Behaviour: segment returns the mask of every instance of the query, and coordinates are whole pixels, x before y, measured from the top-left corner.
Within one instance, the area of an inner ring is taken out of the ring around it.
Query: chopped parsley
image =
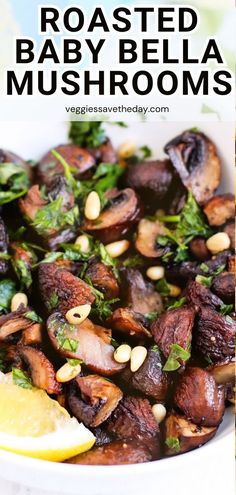
[[[177,453],[181,452],[180,451],[180,443],[178,438],[176,437],[167,437],[165,441],[165,443],[168,447],[169,449],[173,450]]]
[[[172,344],[170,347],[170,352],[167,360],[163,368],[164,371],[174,371],[180,368],[181,366],[180,362],[179,361],[185,362],[191,357],[190,352],[182,348],[180,345],[176,344]]]
[[[33,322],[40,323],[43,321],[41,317],[34,311],[33,310],[31,311],[26,312],[24,316],[28,319],[32,320]]]
[[[68,337],[64,332],[69,331],[73,332],[75,328],[75,326],[67,323],[61,323],[58,327],[56,331],[56,337],[59,348],[72,352],[76,352],[78,348],[79,344],[78,340]],[[50,323],[53,324],[53,322]]]
[[[20,164],[12,163],[0,163],[0,205],[8,203],[20,197],[26,193],[28,189],[30,184],[27,172]]]
[[[26,287],[28,289],[32,284],[32,276],[29,264],[25,261],[22,259],[14,259],[12,258],[11,262],[14,270],[18,279],[20,280],[22,287]]]
[[[143,264],[143,260],[141,256],[137,254],[131,257],[125,258],[127,259],[123,262],[123,266],[127,267],[126,268],[138,266]]]
[[[49,300],[47,302],[47,306],[49,311],[50,311],[56,308],[58,304],[59,300],[58,294],[54,291],[49,298]]]
[[[72,142],[73,143],[84,148],[96,148],[103,144],[106,140],[105,130],[102,127],[103,122],[99,121],[74,121],[70,123],[69,137]]]
[[[210,288],[212,284],[213,276],[209,276],[209,277],[201,275],[197,275],[195,279],[196,282],[207,287],[208,288]]]
[[[55,199],[55,200],[50,202],[38,210],[34,219],[32,225],[37,231],[41,235],[43,235],[49,231],[57,231],[67,227],[76,225],[78,222],[79,214],[79,210],[77,205],[76,205],[68,211],[65,212],[61,211],[62,207],[62,197],[60,196]]]
[[[181,307],[185,304],[187,299],[185,298],[187,297],[183,297],[173,303],[172,302],[164,308],[170,310],[172,309],[175,309]]]
[[[151,323],[155,320],[156,320],[159,315],[159,313],[157,312],[150,312],[148,313],[147,313],[143,316],[149,321],[147,322]]]
[[[156,287],[156,288],[158,292],[161,296],[165,297],[169,296],[170,292],[170,289],[168,284],[165,278],[163,278],[157,282]]]
[[[74,367],[75,366],[82,364],[83,364],[83,360],[77,359],[67,359],[67,361],[70,365]]]
[[[222,304],[220,307],[220,313],[223,315],[227,315],[234,311],[234,305],[232,304],[226,305],[228,304]]]
[[[27,374],[20,369],[13,367],[12,369],[12,373],[13,383],[25,389],[31,389],[33,388],[31,380]]]
[[[102,319],[106,319],[110,317],[112,315],[112,311],[111,306],[120,300],[119,298],[115,298],[110,300],[105,300],[105,297],[103,293],[97,289],[93,287],[91,280],[89,277],[85,276],[84,280],[90,287],[92,291],[96,298],[93,304],[92,310],[91,311],[91,315],[93,315],[97,317],[102,320]]]
[[[0,311],[8,311],[10,308],[12,298],[15,294],[17,291],[15,282],[10,279],[4,279],[0,281]]]

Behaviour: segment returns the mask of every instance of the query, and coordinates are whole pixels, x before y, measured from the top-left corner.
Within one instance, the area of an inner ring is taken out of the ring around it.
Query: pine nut
[[[67,312],[65,316],[66,319],[70,324],[77,325],[81,324],[88,316],[91,310],[91,305],[89,304],[86,304],[72,308],[68,311]]]
[[[147,277],[154,281],[160,280],[160,279],[164,278],[165,272],[164,267],[160,266],[151,266],[153,267],[149,267],[146,272]]]
[[[146,358],[147,354],[147,350],[145,347],[141,346],[137,346],[133,348],[131,352],[131,356],[130,361],[131,361],[130,366],[132,372],[136,372],[142,365]]]
[[[61,383],[64,383],[69,381],[76,377],[81,371],[81,366],[80,364],[73,366],[72,366],[68,363],[66,363],[57,371],[56,376],[56,380]]]
[[[75,241],[75,245],[78,245],[80,248],[81,252],[86,253],[88,253],[90,251],[90,247],[89,238],[85,235],[79,235]]]
[[[124,159],[131,158],[129,157],[133,156],[137,148],[137,147],[134,141],[130,140],[128,140],[119,147],[118,154],[119,158]]]
[[[172,284],[168,284],[169,289],[170,293],[169,291],[169,296],[174,297],[178,297],[181,293],[181,288],[177,286]]]
[[[126,252],[130,245],[129,241],[125,240],[121,240],[109,244],[105,246],[106,250],[108,253],[110,257],[115,258],[120,256],[125,252]]]
[[[121,363],[125,363],[129,361],[130,360],[131,352],[131,348],[130,346],[126,344],[121,344],[114,352],[114,358],[116,362]]]
[[[164,419],[166,415],[166,409],[164,405],[160,403],[158,404],[154,404],[152,407],[152,411],[155,418],[158,424],[160,424]]]
[[[25,293],[21,293],[19,292],[14,295],[11,301],[11,310],[12,312],[17,311],[17,310],[22,303],[26,308],[28,304],[28,299],[26,294]]]
[[[85,217],[89,220],[95,220],[99,217],[101,209],[101,204],[99,196],[97,192],[95,191],[91,191],[93,192],[90,192],[86,200],[84,213]]]
[[[212,236],[206,241],[206,245],[209,250],[212,254],[216,254],[229,248],[230,246],[230,239],[227,233],[223,232],[218,232]]]

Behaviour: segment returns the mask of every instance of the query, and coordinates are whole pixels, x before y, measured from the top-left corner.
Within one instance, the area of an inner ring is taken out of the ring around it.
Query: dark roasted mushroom
[[[182,416],[175,413],[168,416],[165,421],[165,454],[168,456],[185,453],[198,447],[200,447],[213,438],[217,430],[217,427],[209,427],[201,426],[194,424],[187,419],[183,416]]]
[[[104,293],[105,299],[110,300],[117,298],[119,294],[119,286],[111,268],[98,261],[95,261],[90,264],[86,272],[86,276],[88,276],[91,281],[93,286],[99,290]]]
[[[205,239],[197,237],[196,237],[190,242],[189,247],[191,253],[197,261],[205,261],[210,259],[211,258],[211,254],[207,248]]]
[[[235,255],[231,255],[233,256],[229,256],[227,266],[228,272],[235,274]]]
[[[31,273],[33,265],[37,262],[37,257],[33,251],[33,250],[29,248],[27,244],[15,242],[10,244],[11,255],[12,253],[11,259],[12,265],[16,274],[16,275],[21,282],[27,289],[31,286],[32,282],[32,273]]]
[[[87,426],[96,427],[102,424],[110,415],[117,406],[123,395],[122,391],[116,385],[102,377],[97,375],[90,375],[86,376],[79,376],[72,382],[68,398],[68,403],[72,413],[78,420],[83,422]]]
[[[199,204],[204,204],[212,197],[220,182],[221,170],[220,161],[215,146],[203,133],[190,131],[186,131],[166,144],[165,151],[168,155],[173,165],[177,171],[184,185],[191,190],[195,198]]]
[[[176,407],[189,419],[194,423],[203,426],[218,426],[222,419],[224,411],[224,387],[217,385],[213,376],[204,369],[193,367],[185,370],[181,377],[174,394],[174,402]]]
[[[32,379],[33,385],[41,389],[46,390],[50,394],[59,394],[62,390],[62,386],[56,380],[55,371],[51,363],[42,351],[29,346],[21,346],[19,349],[19,353],[21,357],[25,362],[29,368],[30,374]]]
[[[151,326],[151,331],[153,335],[155,341],[166,358],[170,353],[172,344],[177,344],[183,348],[183,349],[188,350],[190,346],[192,337],[192,330],[194,322],[195,314],[195,310],[191,307],[183,306],[178,308],[170,310],[165,313],[154,321]]]
[[[105,243],[109,243],[118,240],[129,231],[132,226],[139,220],[141,210],[139,199],[133,190],[128,188],[121,191],[115,190],[113,194],[109,195],[109,204],[105,207],[96,221],[84,220],[82,227],[86,231],[98,238]]]
[[[113,146],[110,140],[111,139],[106,139],[106,141],[98,147],[94,148],[89,148],[88,150],[89,152],[94,158],[98,163],[109,163],[113,164],[117,163],[118,160],[117,155]]]
[[[50,311],[56,308],[64,315],[65,315],[67,311],[74,307],[86,304],[93,304],[95,297],[90,287],[83,281],[65,269],[57,266],[55,263],[42,263],[39,268],[39,287],[40,293],[46,307]]]
[[[78,178],[83,174],[90,169],[95,165],[95,161],[93,157],[89,151],[78,146],[73,144],[66,144],[64,145],[58,145],[55,149],[66,161],[71,167],[76,178]],[[50,185],[56,175],[63,175],[64,171],[62,164],[59,161],[52,153],[51,150],[42,158],[37,167],[37,171],[40,182],[46,185]]]
[[[161,161],[157,160],[155,161],[148,161],[136,164],[130,164],[127,171],[125,180],[128,187],[130,187],[136,190],[143,195],[148,198],[148,203],[152,202],[161,201],[166,195],[170,187],[173,177],[173,168],[169,160],[165,160]]]
[[[147,322],[144,317],[140,314],[135,312],[128,307],[126,308],[119,308],[114,311],[112,315],[109,319],[109,323],[113,329],[128,335],[139,338],[142,337],[150,338],[151,334],[149,330],[144,326]]]
[[[8,235],[6,229],[6,227],[2,218],[0,216],[0,274],[2,275],[6,273],[8,269],[8,262],[3,256],[7,254],[8,246]]]
[[[201,275],[205,276],[214,272],[220,269],[221,270],[226,266],[228,259],[231,254],[232,253],[228,250],[211,257],[213,258],[204,262],[204,270],[202,267],[202,263],[199,264],[197,261],[185,261],[180,264],[170,265],[167,266],[165,271],[167,280],[176,282],[184,284],[188,279],[195,279],[196,275]]]
[[[94,324],[87,319],[79,325],[69,325],[62,317],[59,313],[54,313],[49,318],[47,323],[48,333],[53,346],[62,356],[72,358],[81,359],[87,367],[93,371],[106,375],[111,375],[120,372],[124,367],[124,365],[118,363],[113,359],[114,348],[111,344],[111,331],[108,329]]]
[[[145,280],[139,270],[133,268],[129,268],[124,272],[125,282],[126,287],[125,294],[126,304],[134,311],[141,314],[146,315],[150,313],[159,313],[163,310],[163,306],[161,297],[158,292],[154,290],[154,286],[150,283]]]
[[[208,288],[203,285],[198,283],[195,281],[190,281],[187,286],[186,293],[187,301],[197,309],[195,310],[197,310],[204,305],[206,306],[210,306],[213,308],[218,308],[218,309],[222,306],[223,302],[221,299],[211,292]]]
[[[130,440],[126,441],[122,440],[118,440],[109,444],[94,448],[88,452],[81,454],[66,461],[66,462],[70,464],[95,465],[118,465],[133,464],[151,461],[152,460],[152,456],[149,450],[146,445],[136,440]]]
[[[213,362],[222,361],[226,358],[234,355],[235,335],[235,322],[228,316],[224,316],[208,306],[203,306],[200,310],[198,322],[195,334],[195,349],[207,358],[210,358]]]
[[[233,251],[235,250],[235,222],[229,222],[224,226],[223,230],[226,234],[227,233],[230,239],[230,246]]]
[[[7,337],[13,334],[22,330],[24,330],[31,326],[32,326],[33,322],[25,316],[26,310],[27,309],[23,306],[19,306],[21,307],[16,311],[0,317],[0,341],[4,341]]]
[[[133,389],[138,392],[159,402],[164,402],[166,398],[169,382],[169,374],[163,371],[162,366],[162,361],[160,353],[157,346],[152,346],[149,350],[146,358],[142,366],[134,374],[127,368],[123,371],[120,377],[126,388],[127,388],[131,391]]]
[[[214,378],[217,384],[222,384],[233,383],[234,385],[235,379],[235,360],[226,360],[226,361],[212,365],[208,366],[207,370]]]
[[[135,242],[135,246],[137,250],[141,254],[146,257],[151,258],[160,258],[170,249],[167,247],[163,247],[159,246],[157,240],[159,235],[165,235],[165,230],[164,226],[161,222],[157,221],[153,221],[143,218],[138,225],[136,238]]]
[[[33,320],[31,326],[30,326],[23,330],[22,333],[19,343],[26,346],[27,345],[37,345],[42,343],[42,333],[43,327],[41,323],[34,323]]]
[[[231,304],[234,303],[235,293],[235,277],[233,273],[225,272],[224,272],[214,278],[212,284],[211,288],[214,293],[223,300],[223,302],[227,304]]]
[[[229,220],[235,217],[235,200],[233,194],[221,194],[223,195],[218,195],[212,198],[205,204],[204,208],[204,212],[207,217],[208,221],[211,226],[220,226],[224,224]]]
[[[152,412],[151,406],[148,400],[129,396],[122,399],[117,407],[110,417],[107,423],[108,431],[116,435],[120,439],[135,439],[144,443],[149,449],[151,451],[154,458],[158,458],[159,454],[159,427]]]
[[[37,185],[33,185],[29,190],[27,194],[24,198],[19,200],[19,204],[20,208],[22,214],[27,217],[30,221],[34,221],[35,218],[38,211],[47,204],[47,201],[42,197],[39,186]]]

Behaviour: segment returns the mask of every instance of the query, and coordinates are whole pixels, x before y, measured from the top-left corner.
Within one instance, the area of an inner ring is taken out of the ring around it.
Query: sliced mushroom
[[[118,406],[109,418],[107,425],[108,431],[116,435],[120,439],[132,439],[134,438],[138,441],[140,441],[146,445],[152,453],[154,458],[158,458],[160,449],[159,442],[159,427],[152,412],[151,406],[148,400],[137,397],[127,396],[121,400]]]
[[[208,306],[199,309],[199,316],[195,334],[195,347],[198,352],[215,362],[222,361],[226,358],[234,355],[235,335],[235,323],[233,319],[228,316],[224,316]]]
[[[82,226],[83,230],[94,235],[106,244],[118,240],[127,233],[134,224],[139,220],[141,209],[139,199],[133,190],[128,188],[121,191],[115,190],[109,197],[109,204],[105,207],[96,221],[90,221],[85,219]]]
[[[150,258],[161,258],[164,254],[168,252],[169,248],[165,247],[158,246],[158,236],[165,234],[165,229],[163,224],[158,221],[152,221],[144,218],[138,223],[137,234],[135,244],[136,249],[144,256]]]
[[[66,144],[64,145],[58,145],[55,149],[65,160],[71,167],[76,178],[79,178],[82,174],[90,169],[95,165],[95,161],[93,157],[89,151],[78,146],[73,144]],[[37,171],[39,179],[43,184],[50,185],[56,175],[63,175],[64,171],[63,167],[59,160],[54,156],[50,150],[42,159],[39,163],[37,167]]]
[[[20,340],[19,343],[26,346],[29,345],[37,345],[42,343],[42,335],[43,325],[40,323],[36,323],[30,322],[33,323],[29,327],[22,331],[22,335]]]
[[[37,185],[33,185],[29,190],[26,196],[25,197],[20,199],[19,202],[19,206],[22,214],[27,217],[30,221],[34,221],[35,217],[37,213],[41,208],[47,204],[47,201],[42,197],[39,186]]]
[[[193,367],[185,370],[180,379],[175,391],[174,398],[175,406],[189,419],[194,423],[203,426],[218,426],[222,419],[224,411],[224,403],[225,395],[223,386],[218,386],[212,375],[205,370],[197,367]]]
[[[113,359],[114,348],[111,344],[111,331],[98,325],[94,325],[91,321],[87,319],[79,325],[69,325],[62,317],[60,313],[54,313],[49,318],[47,323],[48,333],[53,346],[62,356],[72,358],[81,359],[88,368],[98,373],[105,375],[111,375],[120,372],[124,367],[124,365],[118,363]]]
[[[0,216],[0,274],[3,275],[7,272],[8,268],[8,261],[2,257],[1,256],[1,255],[5,255],[7,254],[8,246],[8,236],[7,232],[6,227],[2,218]]]
[[[203,445],[213,438],[217,430],[217,427],[208,427],[196,425],[183,416],[175,413],[168,416],[165,421],[165,454],[168,456],[184,453],[194,449]]]
[[[184,349],[188,350],[190,346],[192,337],[192,330],[194,322],[195,316],[195,310],[191,307],[183,306],[178,308],[170,310],[165,313],[159,318],[152,323],[151,327],[151,331],[155,341],[166,358],[169,356],[171,349],[171,344],[177,344]]]
[[[126,284],[125,297],[126,295],[126,302],[132,310],[138,313],[145,315],[151,313],[159,313],[163,310],[163,306],[161,297],[158,292],[154,290],[154,286],[150,283],[145,280],[139,270],[132,268],[130,268],[125,271],[124,275]]]
[[[228,194],[217,195],[209,200],[204,206],[204,212],[207,217],[208,221],[211,226],[220,226],[226,223],[229,219],[233,219],[235,216],[235,200],[233,194],[228,193]]]
[[[170,187],[173,177],[173,168],[169,160],[157,161],[148,161],[136,164],[130,164],[127,171],[125,180],[128,187],[130,187],[147,196],[148,202],[157,201],[161,201],[166,195]]]
[[[53,201],[60,197],[62,201],[61,206],[61,211],[67,211],[71,209],[74,205],[74,199],[73,195],[69,189],[68,190],[68,185],[65,177],[61,176],[57,176],[59,177],[55,177],[48,190],[48,197],[49,197],[51,201]]]
[[[217,384],[222,384],[233,383],[234,385],[235,379],[235,360],[226,360],[226,361],[212,365],[207,368],[208,372],[213,376]]]
[[[22,330],[24,330],[31,326],[32,326],[32,321],[29,319],[25,317],[25,314],[26,310],[24,306],[20,306],[20,308],[16,311],[0,317],[0,341],[4,341],[7,337],[13,334]]]
[[[229,222],[224,226],[223,231],[228,234],[228,235],[230,239],[230,246],[233,251],[235,250],[235,222],[233,221],[234,222]]]
[[[66,461],[66,463],[72,464],[91,465],[123,465],[140,463],[147,462],[152,460],[152,456],[148,448],[142,443],[135,440],[130,440],[126,441],[122,440],[118,440],[109,444],[93,448],[93,449],[85,453],[81,454]]]
[[[233,273],[225,272],[224,272],[214,278],[212,284],[211,288],[214,293],[223,300],[223,302],[227,304],[231,304],[234,303],[235,295],[235,277]]]
[[[113,329],[128,335],[139,338],[142,337],[151,338],[151,333],[144,325],[146,321],[141,314],[135,312],[128,307],[125,308],[119,308],[115,310],[109,320],[109,323]]]
[[[207,248],[205,239],[198,237],[196,237],[190,242],[189,247],[190,250],[195,259],[202,262],[210,259],[211,258],[211,254]]]
[[[117,155],[113,146],[110,140],[111,139],[106,139],[106,141],[98,147],[96,148],[89,148],[88,150],[91,155],[95,158],[96,162],[109,163],[113,164],[117,163],[118,160]]]
[[[219,297],[214,294],[206,287],[205,286],[194,281],[190,281],[187,286],[186,293],[187,301],[192,305],[198,310],[202,305],[208,306],[208,305],[212,307],[213,308],[218,308],[218,309],[222,306],[223,302]]]
[[[168,281],[176,282],[178,285],[186,283],[186,280],[191,279],[195,279],[196,275],[201,275],[205,276],[212,273],[225,266],[226,266],[228,259],[231,254],[230,250],[227,250],[219,254],[204,262],[205,268],[206,269],[202,269],[202,263],[199,264],[197,261],[185,261],[180,264],[170,265],[166,267],[165,271],[166,277]]]
[[[204,204],[212,197],[220,182],[221,172],[221,167],[220,160],[217,154],[216,147],[203,133],[190,131],[186,131],[166,144],[165,151],[168,155],[173,165],[177,171],[183,183],[193,194],[199,204]]]
[[[119,294],[119,286],[111,268],[107,266],[100,262],[95,261],[90,264],[86,272],[86,276],[87,275],[91,281],[93,286],[99,290],[104,293],[104,295],[107,300],[111,300],[117,298]]]
[[[46,307],[50,311],[56,308],[59,309],[62,314],[65,315],[67,311],[75,307],[86,304],[93,304],[95,297],[90,287],[83,281],[65,269],[57,266],[55,263],[42,263],[39,268],[39,287],[40,293]]]
[[[50,394],[59,394],[62,390],[62,386],[56,380],[55,371],[53,366],[43,352],[35,348],[28,346],[21,346],[19,349],[19,353],[21,357],[25,362],[29,368],[30,374],[32,379],[33,385],[41,389],[46,390]]]
[[[228,271],[231,273],[235,274],[235,255],[231,255],[233,256],[229,256],[227,266]]]
[[[73,381],[68,398],[68,403],[72,413],[76,418],[87,426],[96,427],[102,424],[110,415],[117,406],[123,395],[122,391],[116,385],[102,377],[95,375],[89,375],[87,376],[79,376]]]
[[[147,356],[142,366],[134,374],[127,368],[123,371],[120,377],[126,388],[131,391],[132,389],[146,396],[151,398],[157,402],[164,402],[166,398],[167,393],[169,384],[169,374],[162,369],[162,361],[160,353],[156,345],[149,349]]]

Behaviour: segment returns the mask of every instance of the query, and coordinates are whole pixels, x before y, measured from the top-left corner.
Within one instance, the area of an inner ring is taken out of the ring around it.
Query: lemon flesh
[[[90,449],[93,445],[95,441],[94,435],[82,424],[77,422],[76,418],[71,418],[67,411],[56,401],[51,399],[43,390],[35,389],[25,389],[14,384],[0,381],[0,448],[9,451],[27,456],[54,461],[62,461]]]

